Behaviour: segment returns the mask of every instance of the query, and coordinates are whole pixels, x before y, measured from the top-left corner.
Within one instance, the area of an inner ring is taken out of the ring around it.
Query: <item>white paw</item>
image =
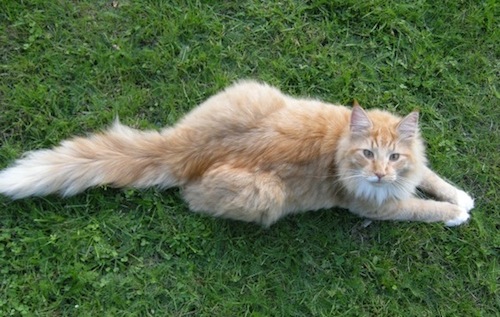
[[[459,190],[457,191],[456,200],[456,204],[461,207],[465,209],[468,213],[474,206],[474,201],[469,194],[461,190]]]
[[[470,216],[467,210],[462,208],[459,209],[461,209],[457,216],[454,218],[445,222],[445,225],[448,226],[457,226],[462,224],[466,222],[470,217]]]

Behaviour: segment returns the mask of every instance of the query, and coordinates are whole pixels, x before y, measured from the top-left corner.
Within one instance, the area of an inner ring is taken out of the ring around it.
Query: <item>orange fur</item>
[[[456,225],[467,221],[474,202],[469,195],[447,183],[425,166],[426,162],[423,143],[418,131],[418,113],[411,113],[403,119],[381,110],[365,111],[357,104],[351,109],[314,100],[293,98],[268,85],[248,81],[236,84],[210,98],[188,114],[174,126],[160,131],[141,132],[116,123],[110,130],[84,138],[72,139],[51,150],[41,150],[30,153],[10,167],[0,172],[0,193],[16,198],[60,192],[64,195],[72,195],[94,186],[109,184],[120,187],[177,186],[182,188],[184,197],[192,210],[228,218],[259,223],[268,226],[289,213],[333,207],[346,208],[359,215],[373,219],[443,221],[448,225]],[[420,186],[443,201],[424,200],[413,197],[415,189]]]

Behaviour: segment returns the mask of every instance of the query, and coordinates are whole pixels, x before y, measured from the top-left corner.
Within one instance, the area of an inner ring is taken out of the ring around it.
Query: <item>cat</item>
[[[0,193],[14,199],[58,193],[67,196],[76,194],[90,187],[108,184],[113,186],[144,188],[152,186],[181,188],[183,197],[192,211],[207,213],[215,216],[256,223],[268,227],[286,215],[304,211],[339,207],[371,220],[387,220],[441,222],[448,226],[460,225],[470,218],[469,212],[474,206],[474,201],[467,193],[449,184],[427,167],[423,141],[419,132],[417,111],[401,118],[382,110],[363,110],[356,102],[352,108],[325,103],[317,100],[294,98],[267,84],[254,81],[240,81],[213,96],[194,109],[173,126],[159,131],[139,131],[125,126],[116,121],[110,129],[104,132],[64,141],[53,149],[30,152],[0,173]],[[418,198],[417,187],[438,200]]]

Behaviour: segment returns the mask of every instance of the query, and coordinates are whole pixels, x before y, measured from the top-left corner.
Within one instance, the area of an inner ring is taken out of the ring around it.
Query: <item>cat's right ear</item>
[[[365,133],[369,131],[372,127],[373,125],[371,121],[365,111],[361,108],[357,102],[356,100],[352,109],[350,123],[350,128],[351,132],[356,133]]]

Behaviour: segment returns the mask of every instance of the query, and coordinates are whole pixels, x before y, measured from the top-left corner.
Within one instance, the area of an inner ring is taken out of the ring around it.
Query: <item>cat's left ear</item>
[[[418,123],[419,113],[415,111],[409,114],[404,118],[401,120],[397,126],[397,130],[399,133],[402,139],[413,138],[417,135],[419,127],[418,128]]]

